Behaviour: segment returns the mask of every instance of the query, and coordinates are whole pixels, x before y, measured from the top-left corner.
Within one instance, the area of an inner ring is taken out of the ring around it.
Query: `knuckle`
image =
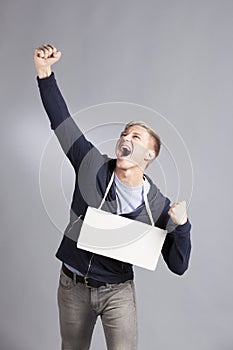
[[[49,44],[46,46],[48,46],[51,51],[57,50],[56,49],[53,45]]]

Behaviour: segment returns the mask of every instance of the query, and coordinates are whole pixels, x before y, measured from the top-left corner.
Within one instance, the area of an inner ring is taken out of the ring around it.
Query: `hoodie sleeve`
[[[101,155],[91,142],[87,141],[82,132],[77,125],[71,116],[69,112],[66,104],[58,86],[53,72],[49,77],[40,79],[37,76],[37,80],[42,101],[44,107],[48,116],[50,123],[51,128],[55,133],[59,141],[64,152],[67,156],[74,168],[77,169],[85,156],[86,156],[88,152],[93,154],[97,157]],[[88,151],[92,150],[92,152]]]
[[[188,268],[191,250],[191,241],[190,237],[191,225],[189,219],[185,224],[181,225],[177,225],[173,223],[168,213],[170,206],[170,201],[168,200],[167,202],[161,218],[164,224],[162,226],[168,231],[162,250],[162,255],[169,269],[174,273],[178,275],[182,275]]]

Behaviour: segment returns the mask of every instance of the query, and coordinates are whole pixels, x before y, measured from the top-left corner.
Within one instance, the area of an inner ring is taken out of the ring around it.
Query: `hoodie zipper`
[[[94,257],[94,253],[93,253],[89,261],[88,268],[86,273],[84,277],[87,277],[90,269],[91,268],[91,264]],[[67,231],[66,235],[70,232],[76,222],[78,222],[83,215],[81,214],[72,224],[68,231]]]
[[[94,257],[94,253],[93,253],[89,261],[89,263],[87,271],[84,277],[87,277],[91,266],[92,261]]]

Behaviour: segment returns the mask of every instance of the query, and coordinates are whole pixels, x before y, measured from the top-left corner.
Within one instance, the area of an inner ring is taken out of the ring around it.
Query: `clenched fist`
[[[37,72],[39,78],[43,78],[47,77],[51,75],[51,66],[59,60],[61,56],[61,52],[56,49],[53,45],[47,44],[49,45],[43,45],[35,49],[34,54],[34,61]]]
[[[169,211],[168,212],[169,215],[174,223],[178,225],[182,225],[186,223],[187,221],[187,217],[186,202],[184,201],[180,201],[182,202],[176,202],[171,206]]]

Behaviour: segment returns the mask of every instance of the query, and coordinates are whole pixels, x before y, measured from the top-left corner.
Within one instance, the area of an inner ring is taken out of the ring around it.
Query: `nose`
[[[124,141],[128,141],[129,143],[130,139],[130,135],[126,135],[124,136],[123,137]]]

